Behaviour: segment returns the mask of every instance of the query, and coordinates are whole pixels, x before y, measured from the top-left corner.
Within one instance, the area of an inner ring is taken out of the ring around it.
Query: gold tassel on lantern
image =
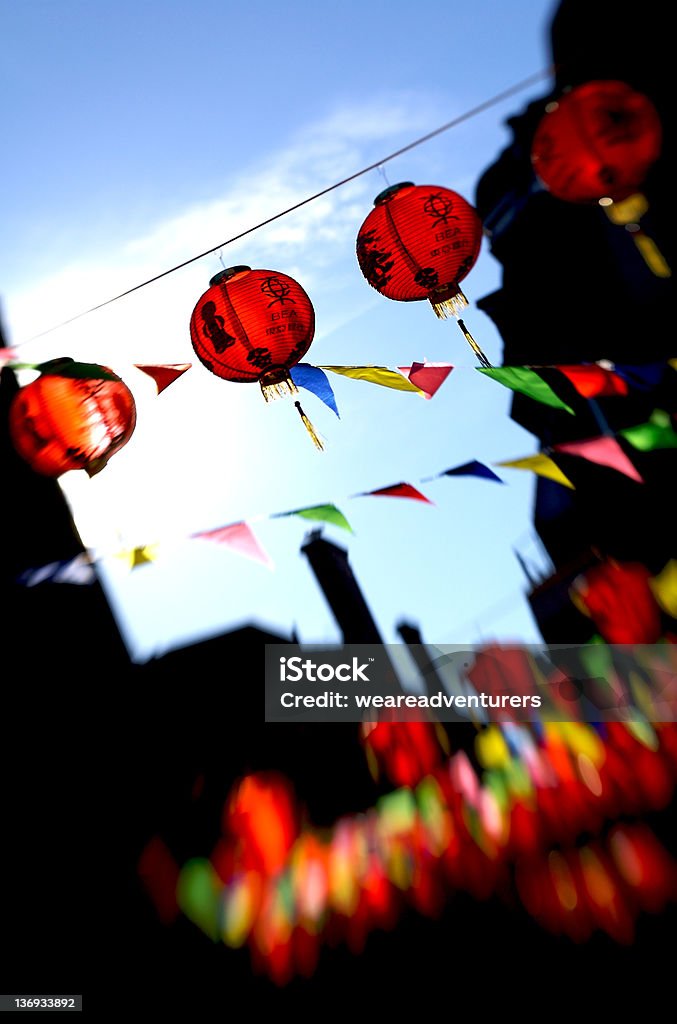
[[[467,328],[464,322],[460,317],[460,313],[468,306],[468,299],[456,284],[446,289],[438,289],[427,296],[437,317],[441,319],[455,318],[461,331],[466,339],[481,365],[486,368],[491,368],[491,364]]]
[[[492,365],[485,355],[482,350],[468,330],[463,320],[459,318],[457,321],[458,325],[473,351],[477,357],[481,365],[486,368],[491,368]]]
[[[624,200],[616,202],[601,200],[600,204],[612,223],[622,226],[630,233],[637,249],[648,267],[654,275],[660,278],[671,278],[671,269],[656,244],[642,229],[640,225],[640,219],[648,210],[648,201],[642,193],[635,193]]]
[[[462,290],[454,290],[454,294],[442,295],[438,293],[434,293],[429,296],[429,300],[437,317],[441,319],[446,319],[452,316],[457,317],[468,305],[468,301]]]
[[[298,394],[298,389],[294,383],[288,371],[285,367],[275,367],[264,374],[259,381],[261,389],[264,399],[268,402],[291,395]]]
[[[315,446],[319,450],[324,450],[324,446],[313,425],[303,410],[299,401],[295,401],[295,406],[309,435]]]

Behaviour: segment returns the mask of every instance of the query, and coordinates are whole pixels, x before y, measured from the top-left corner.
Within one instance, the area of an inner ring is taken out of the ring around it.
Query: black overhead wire
[[[120,293],[36,334],[12,347],[16,348],[45,336],[87,315],[103,308],[203,258],[216,252],[342,186],[373,170],[380,169],[386,163],[441,134],[471,119],[526,88],[552,75],[556,69],[551,65],[536,72],[503,90],[444,124],[363,168],[254,225],[186,260],[143,281]]]

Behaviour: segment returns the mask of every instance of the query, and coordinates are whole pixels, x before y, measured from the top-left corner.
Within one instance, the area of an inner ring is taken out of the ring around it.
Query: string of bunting
[[[582,398],[621,397],[656,385],[667,366],[677,370],[676,358],[662,363],[628,366],[594,364],[575,366],[511,367],[473,368],[504,386],[550,406],[576,413],[553,389],[546,378],[553,371],[565,378]],[[624,474],[638,484],[644,481],[619,442],[618,437],[641,453],[677,447],[673,418],[663,410],[655,410],[647,422],[582,440],[557,444],[543,451],[520,458],[496,462],[495,467],[527,470],[574,490],[574,485],[556,462],[556,454],[573,455]],[[300,364],[293,369],[295,383],[311,391],[339,416],[335,397],[326,372],[396,390],[418,394],[430,400],[455,368],[452,364],[423,362],[393,369],[375,365],[352,366]],[[271,569],[274,564],[253,533],[249,519],[224,525],[189,536],[222,544],[232,550]],[[91,553],[27,570],[19,580],[28,586],[48,582],[88,583],[95,577],[86,570],[97,560]],[[354,532],[347,518],[335,503],[324,503],[256,518],[269,519],[296,516]],[[490,467],[475,459],[421,479],[421,484],[443,477],[470,476],[501,484],[505,483]],[[190,369],[192,364],[136,364],[137,368],[154,379],[158,395]],[[405,498],[434,505],[418,488],[406,481],[360,493],[351,497],[378,496]],[[133,569],[156,560],[160,544],[154,543],[116,552]],[[85,378],[100,375],[101,368],[94,364],[72,362],[58,372]],[[17,369],[43,369],[45,364],[16,363],[14,349],[0,349],[0,364]]]
[[[311,521],[327,523],[350,533],[354,532],[349,520],[335,503],[327,502],[251,518],[190,534],[188,539],[200,539],[218,543],[241,555],[272,569],[274,565],[253,532],[251,524],[257,521],[295,516]],[[557,445],[551,450],[554,456],[559,452],[576,455],[589,461],[618,471],[638,483],[644,482],[615,438],[601,436],[586,441]],[[666,412],[657,411],[650,421],[622,430],[619,435],[642,452],[677,447],[677,435]],[[29,586],[48,581],[76,583],[93,582],[95,574],[86,572],[99,559],[91,552],[72,560],[27,570],[19,580]],[[520,459],[506,460],[493,464],[498,467],[527,470],[573,489],[573,484],[550,455],[540,452]],[[506,483],[492,468],[479,460],[473,459],[423,478],[419,482],[428,482],[445,477],[469,477],[500,484]],[[357,493],[349,497],[388,497],[412,500],[434,506],[434,502],[410,482],[402,481],[391,485]],[[113,553],[133,569],[156,561],[160,547],[160,543],[149,543]]]

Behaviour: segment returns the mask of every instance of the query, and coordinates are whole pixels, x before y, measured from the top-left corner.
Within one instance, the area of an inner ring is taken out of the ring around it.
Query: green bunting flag
[[[297,516],[311,520],[325,522],[332,524],[352,533],[353,531],[351,526],[341,511],[333,504],[321,504],[278,514],[270,518],[293,516]]]
[[[49,375],[79,379],[93,379],[115,381],[120,379],[110,370],[97,364],[77,362],[68,358],[51,360],[43,363],[35,363],[13,362],[8,365],[13,370],[35,370],[44,375]]]
[[[619,434],[630,444],[637,449],[644,452],[677,447],[677,433],[673,428],[669,414],[662,410],[656,410],[647,422],[631,427],[620,430]]]
[[[506,387],[522,393],[535,400],[552,407],[562,409],[575,416],[574,410],[560,398],[535,370],[525,367],[500,367],[494,368],[476,367],[478,371],[490,377]]]
[[[81,379],[96,379],[114,381],[120,379],[111,370],[98,364],[78,362],[69,358],[57,359],[31,366],[42,374]]]

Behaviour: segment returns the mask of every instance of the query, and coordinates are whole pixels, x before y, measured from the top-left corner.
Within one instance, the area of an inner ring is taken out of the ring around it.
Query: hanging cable
[[[81,312],[13,346],[15,348],[45,336],[81,318],[107,306],[147,286],[216,252],[342,186],[373,170],[381,169],[383,164],[392,160],[439,135],[475,117],[506,99],[549,76],[554,73],[555,67],[551,65],[510,86],[443,125],[409,143],[390,154],[312,195],[204,251],[116,295]]]

